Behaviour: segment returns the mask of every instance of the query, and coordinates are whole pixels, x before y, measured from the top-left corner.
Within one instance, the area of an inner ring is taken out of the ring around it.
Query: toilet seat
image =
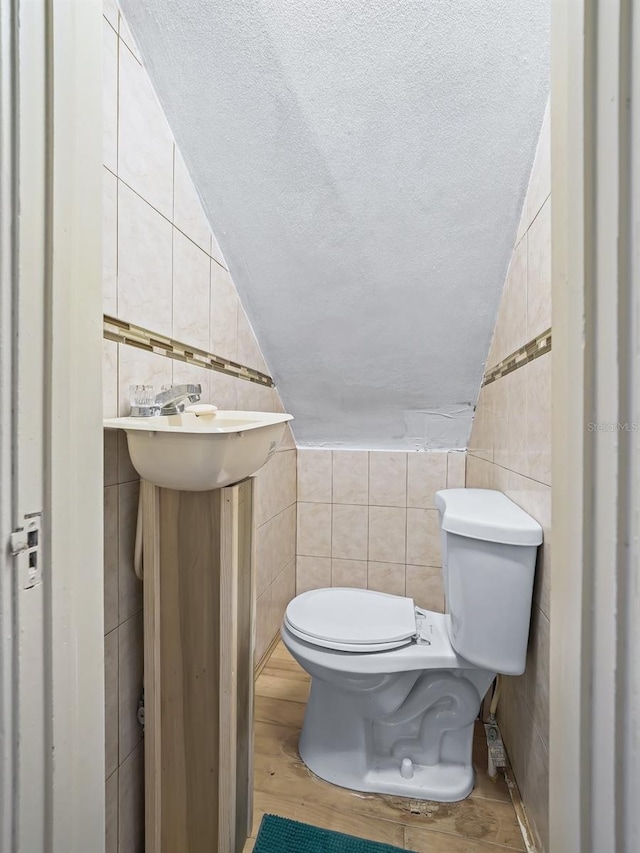
[[[307,591],[298,596],[290,602],[285,613],[284,622],[288,630],[295,636],[313,645],[338,651],[359,652],[379,652],[401,647],[410,642],[416,634],[416,609],[413,599],[369,590],[346,588],[327,588]]]

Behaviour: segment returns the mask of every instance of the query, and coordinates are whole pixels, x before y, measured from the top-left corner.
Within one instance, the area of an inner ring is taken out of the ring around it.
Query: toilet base
[[[327,760],[327,755],[320,755],[312,749],[306,750],[300,745],[300,755],[306,766],[318,777],[343,788],[365,793],[374,793],[441,802],[455,802],[466,798],[474,790],[475,774],[472,765],[439,764],[430,766],[412,764],[413,777],[409,780],[401,776],[401,762],[389,758],[377,760],[375,766],[361,774],[351,771],[343,765]]]
[[[351,682],[351,689],[313,676],[299,744],[301,758],[311,771],[324,780],[351,790],[442,802],[454,802],[466,798],[473,789],[475,778],[472,762],[474,723],[479,710],[480,699],[490,682],[491,674],[478,671],[467,671],[464,676],[441,671],[417,671],[382,677],[376,689],[365,690],[362,682]]]

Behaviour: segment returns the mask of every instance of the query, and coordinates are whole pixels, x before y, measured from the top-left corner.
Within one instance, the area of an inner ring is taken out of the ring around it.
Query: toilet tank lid
[[[543,530],[538,522],[501,492],[494,490],[466,488],[439,490],[435,497],[436,505],[442,516],[442,528],[447,532],[475,539],[504,544],[527,546],[537,546],[543,542]]]

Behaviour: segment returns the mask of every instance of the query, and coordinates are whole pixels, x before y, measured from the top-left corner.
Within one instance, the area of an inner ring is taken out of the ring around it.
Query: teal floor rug
[[[265,815],[262,820],[253,853],[408,853],[400,848],[382,843],[366,840],[272,815]]]

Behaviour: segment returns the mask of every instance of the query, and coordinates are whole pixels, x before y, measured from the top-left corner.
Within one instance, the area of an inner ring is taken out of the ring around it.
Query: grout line
[[[525,231],[523,236],[525,236],[529,231],[531,227],[538,217],[544,207],[551,196],[551,190],[547,195],[537,211],[534,216],[529,223]]]
[[[119,175],[115,174],[112,170],[105,166],[118,180],[124,186],[134,194],[167,222],[171,225],[178,231],[196,247],[219,266],[227,272],[228,270],[213,258],[206,249],[205,249],[180,227],[176,225],[174,221],[160,210],[145,197]]]
[[[104,20],[112,30],[116,36],[116,38],[120,38],[117,30],[109,20],[106,15],[106,14],[103,13],[103,18]]]
[[[121,770],[123,766],[131,757],[135,751],[141,747],[144,749],[144,735],[141,735],[139,739],[135,745],[123,759],[119,762],[117,770]]]
[[[146,71],[146,69],[142,61],[138,58],[120,33],[118,31],[118,37],[119,39],[135,61],[136,61],[138,65]],[[119,19],[120,20],[124,19],[120,12]],[[130,28],[125,22],[130,32],[131,32]]]
[[[508,763],[504,770],[504,776],[510,795],[512,805],[516,814],[517,821],[521,832],[524,845],[527,853],[536,853],[537,850],[527,815],[517,782],[510,763],[507,758]]]
[[[541,485],[547,488],[552,489],[549,484],[528,475],[507,467],[496,462],[487,460],[482,456],[478,456],[474,453],[470,451],[469,455],[478,460],[500,468],[504,471],[515,474],[538,485]]]

